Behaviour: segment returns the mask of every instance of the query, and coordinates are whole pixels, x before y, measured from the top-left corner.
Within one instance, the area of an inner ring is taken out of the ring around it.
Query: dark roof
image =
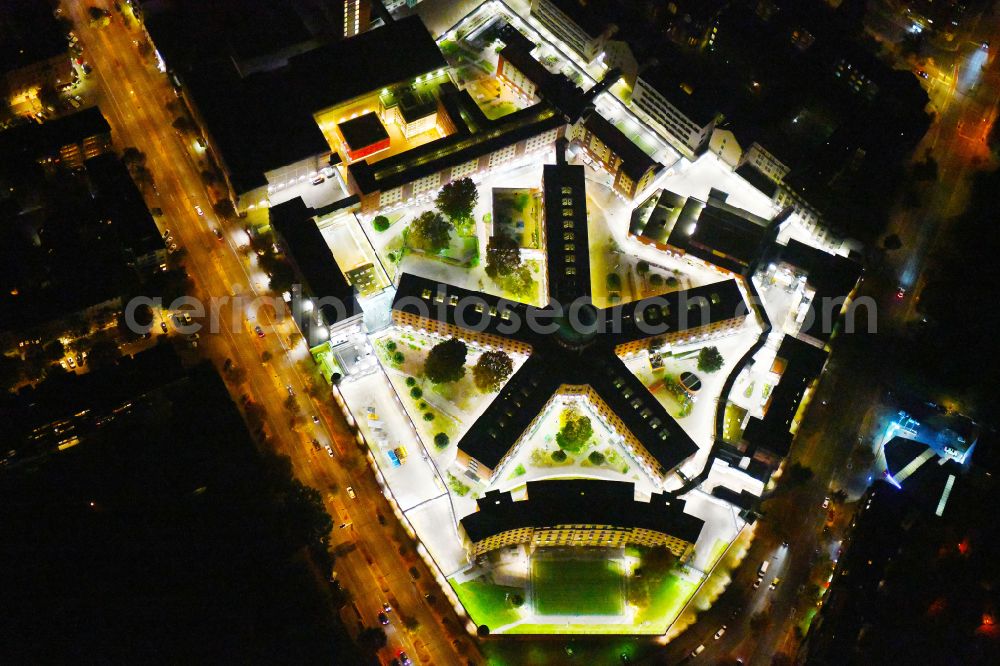
[[[171,382],[184,375],[185,371],[172,345],[164,343],[156,345],[134,356],[124,356],[114,365],[83,374],[67,373],[55,374],[33,388],[24,388],[15,395],[0,396],[9,440],[29,439],[32,432],[48,424],[68,419],[83,412],[89,412],[96,417],[109,413],[131,399]]]
[[[660,165],[640,148],[612,123],[595,111],[590,111],[584,122],[584,127],[602,141],[610,150],[623,160],[621,168],[629,177],[636,181],[643,177],[650,169],[655,170]]]
[[[65,55],[68,60],[68,42],[53,14],[51,3],[35,0],[1,0],[0,5],[0,16],[4,17],[0,24],[0,75],[60,55]]]
[[[547,2],[561,11],[586,33],[593,38],[600,36],[609,24],[605,12],[609,9],[602,0],[547,0]]]
[[[648,198],[633,211],[630,223],[630,233],[660,244],[665,244],[675,227],[679,224],[683,228],[687,228],[696,221],[704,203],[692,197],[687,197],[664,189]]]
[[[773,390],[763,419],[751,418],[742,436],[753,447],[763,447],[782,457],[787,455],[791,444],[792,437],[789,431],[792,420],[799,407],[806,388],[821,372],[828,356],[827,352],[797,338],[787,335],[782,338],[775,360],[785,362],[779,383]]]
[[[509,492],[490,491],[477,501],[478,511],[461,519],[461,524],[469,538],[475,542],[506,531],[526,527],[542,528],[566,525],[601,525],[652,530],[682,539],[692,544],[697,542],[705,521],[684,512],[685,502],[665,494],[653,493],[649,502],[635,501],[634,496],[634,485],[628,481],[576,480],[527,481],[527,499],[514,502]]]
[[[839,255],[835,255],[791,239],[786,246],[774,245],[775,260],[790,264],[806,275],[809,285],[816,291],[810,306],[810,313],[806,318],[801,332],[814,338],[825,341],[829,339],[835,327],[836,321],[825,321],[825,313],[832,312],[834,316],[840,311],[840,303],[854,290],[863,272],[863,267],[852,259]]]
[[[532,345],[532,353],[463,437],[458,446],[471,457],[494,470],[561,385],[590,385],[657,462],[663,475],[698,450],[695,443],[613,351],[617,344],[730,318],[748,313],[735,279],[598,311],[591,304],[583,307],[596,318],[593,330],[576,332],[570,324],[574,319],[550,307],[538,308],[403,273],[392,308],[470,330],[513,338]],[[704,317],[687,312],[688,302],[706,311]],[[533,320],[544,326],[547,331],[525,324]],[[641,313],[643,326],[634,320]]]
[[[107,153],[86,160],[86,171],[99,204],[106,214],[105,220],[109,222],[117,234],[123,248],[133,260],[138,257],[164,249],[164,241],[140,192],[125,166],[118,157],[111,153]]]
[[[447,323],[471,330],[524,340],[530,339],[524,323],[527,306],[521,303],[439,282],[409,273],[403,273],[398,283],[392,309]]]
[[[336,125],[344,138],[350,150],[359,150],[388,139],[389,136],[377,114],[370,112]]]
[[[656,460],[660,467],[657,471],[662,474],[668,473],[689,457],[698,451],[698,447],[687,433],[616,354],[607,354],[595,357],[592,361],[594,369],[586,374],[590,384],[607,405],[624,423],[626,427]]]
[[[542,353],[536,352],[525,362],[503,387],[497,396],[463,436],[458,447],[471,457],[493,470],[524,433],[531,421],[539,414],[561,385],[560,373],[548,372],[549,364]]]
[[[578,297],[589,297],[591,293],[590,260],[584,166],[557,164],[546,164],[543,168],[543,177],[547,254],[547,271],[550,296],[560,303],[568,304]],[[572,240],[567,240],[569,234]]]
[[[736,174],[744,179],[752,186],[769,197],[773,198],[778,190],[778,184],[758,169],[752,163],[747,162],[739,166],[736,170]]]
[[[657,91],[669,102],[690,120],[700,126],[706,126],[720,114],[718,95],[711,84],[712,78],[703,72],[704,67],[698,67],[693,58],[686,58],[672,45],[666,44],[657,58],[657,64],[642,71],[638,77]]]
[[[34,162],[40,158],[58,155],[61,147],[68,144],[79,143],[90,137],[106,135],[110,135],[110,126],[101,113],[98,107],[94,106],[41,124],[31,123],[20,125],[0,133],[0,155],[4,164],[19,163],[23,161]]]
[[[485,123],[481,130],[473,133],[461,132],[436,140],[371,164],[366,161],[356,162],[348,167],[349,172],[362,193],[386,191],[442,170],[491,153],[504,147],[564,125],[563,118],[547,105],[540,104],[503,116],[495,121]]]
[[[696,217],[694,225],[688,224],[675,225],[668,239],[668,243],[704,260],[740,274],[760,259],[766,243],[770,237],[771,223],[764,219],[711,197]]]
[[[214,62],[199,66],[184,74],[185,81],[214,141],[218,145],[237,191],[244,192],[264,184],[264,172],[313,156],[329,152],[329,146],[314,118],[314,114],[363,94],[409,80],[427,72],[445,68],[446,64],[432,37],[418,17],[412,16],[351,38],[332,43],[291,58],[285,66],[240,77],[232,62]]]
[[[605,332],[613,334],[615,345],[635,340],[720,322],[734,317],[747,315],[750,311],[734,278],[715,283],[668,293],[615,306],[605,311]]]
[[[318,299],[327,298],[337,298],[343,307],[337,307],[331,304],[322,305],[320,309],[327,324],[332,324],[361,312],[353,288],[344,276],[314,219],[315,211],[307,207],[301,198],[297,197],[270,209],[270,221],[279,234],[287,254],[291,257],[308,294]]]

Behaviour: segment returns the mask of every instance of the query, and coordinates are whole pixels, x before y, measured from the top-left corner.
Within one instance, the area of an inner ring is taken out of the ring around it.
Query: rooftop
[[[527,500],[514,501],[509,492],[490,491],[477,501],[478,511],[463,518],[461,524],[470,539],[476,542],[508,530],[526,527],[542,528],[566,525],[593,525],[645,529],[671,535],[693,544],[697,541],[705,521],[684,512],[685,502],[664,494],[654,493],[649,502],[635,501],[633,483],[601,480],[549,480],[527,482]]]
[[[286,251],[291,257],[304,284],[304,289],[308,295],[318,299],[336,299],[341,307],[329,303],[319,306],[326,324],[331,325],[361,311],[355,296],[354,289],[342,272],[314,219],[316,211],[307,207],[301,198],[296,198],[270,209],[270,221],[283,240]]]
[[[51,4],[35,0],[0,0],[0,16],[4,17],[0,24],[0,76],[8,72],[58,56],[68,56],[69,47],[66,35],[53,14]]]
[[[600,139],[610,150],[621,158],[623,162],[621,168],[629,177],[636,181],[640,179],[650,170],[659,167],[658,163],[641,149],[618,128],[594,110],[589,113],[584,122],[584,127]]]
[[[313,115],[339,104],[447,66],[434,41],[418,17],[412,16],[345,40],[331,43],[292,57],[279,68],[255,72],[243,77],[232,61],[219,61],[197,65],[182,75],[214,141],[218,145],[237,191],[244,192],[266,184],[264,173],[312,156],[330,152],[330,148]]]
[[[562,303],[569,303],[581,296],[590,297],[591,284],[584,166],[558,164],[554,165],[546,164],[543,168],[543,177],[546,236],[548,240],[547,261],[548,283],[551,297]]]
[[[370,112],[338,124],[338,129],[351,150],[359,150],[387,140],[389,136],[377,114]]]

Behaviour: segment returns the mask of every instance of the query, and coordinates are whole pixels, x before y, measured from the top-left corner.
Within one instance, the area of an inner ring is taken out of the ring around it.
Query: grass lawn
[[[663,581],[652,589],[649,605],[645,608],[640,608],[636,618],[637,622],[641,623],[646,622],[653,623],[664,630],[674,619],[697,588],[697,583],[692,581],[684,580],[673,574],[665,576]]]
[[[512,606],[507,599],[507,594],[525,594],[520,588],[506,587],[480,581],[473,581],[457,584],[453,581],[449,581],[463,605],[475,624],[480,625],[484,624],[492,628],[500,627],[518,621],[521,616],[520,611]]]
[[[543,615],[621,615],[624,606],[623,589],[623,575],[618,561],[600,560],[555,560],[544,559],[533,561],[533,601],[536,612]]]

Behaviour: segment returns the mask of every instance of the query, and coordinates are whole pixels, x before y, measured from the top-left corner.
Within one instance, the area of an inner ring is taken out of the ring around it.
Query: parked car
[[[265,336],[264,332],[261,327],[258,325],[254,328],[256,334],[259,338],[263,338]]]
[[[218,227],[214,227],[213,229],[213,233],[218,241],[223,241],[224,237],[222,232],[221,231]]]
[[[722,625],[719,630],[715,633],[714,638],[716,640],[720,639],[725,633],[727,628],[727,625]]]
[[[354,487],[349,486],[345,489],[348,495],[352,500],[356,498],[356,494],[353,488]]]
[[[167,333],[168,332],[168,328],[166,322],[161,321],[160,326],[161,329],[163,333]]]
[[[325,448],[328,454],[328,456],[332,458],[335,457],[335,453],[332,447],[328,444]]]
[[[198,216],[202,217],[204,216],[204,212],[200,205],[195,205],[194,208]]]
[[[821,506],[821,508],[825,510],[829,508],[830,504],[831,501],[829,497],[825,497]]]
[[[314,450],[319,451],[321,450],[321,446],[318,440],[314,438],[311,441]]]

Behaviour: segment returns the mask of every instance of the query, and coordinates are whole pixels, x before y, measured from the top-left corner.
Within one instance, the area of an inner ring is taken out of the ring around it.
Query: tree
[[[266,350],[262,352],[261,359],[263,363],[267,363],[272,359],[272,355],[270,351]]]
[[[654,287],[660,288],[659,287],[663,286],[664,282],[664,278],[659,274],[652,274],[650,277],[650,284]]]
[[[668,286],[673,288],[678,286],[679,280],[674,276],[668,276],[666,279],[666,283]]]
[[[551,453],[551,457],[554,462],[561,463],[567,460],[567,454],[562,449],[557,449]]]
[[[650,270],[650,264],[644,260],[640,260],[636,266],[637,273],[641,276],[645,276]]]
[[[522,607],[525,601],[524,597],[520,594],[515,593],[509,596],[509,600],[512,606],[516,608]]]
[[[427,421],[429,422],[434,420],[436,415],[432,412],[428,411],[423,414],[423,420]]]
[[[188,133],[192,132],[196,129],[194,123],[185,115],[177,117],[172,123],[172,126],[174,130],[180,133]]]
[[[722,367],[724,360],[722,356],[715,346],[707,347],[701,349],[698,355],[698,369],[705,372],[712,373],[717,371]]]
[[[595,450],[590,453],[588,457],[588,461],[593,465],[598,466],[602,465],[605,461],[605,457],[603,453]]]
[[[522,266],[522,260],[518,243],[511,237],[504,233],[498,233],[490,238],[487,245],[485,271],[487,275],[496,281],[511,274]]]
[[[465,374],[465,363],[467,352],[467,347],[465,343],[455,338],[450,339],[437,344],[430,351],[424,364],[424,372],[429,380],[437,384],[459,381]]]
[[[228,219],[234,218],[236,216],[236,212],[232,202],[228,199],[222,199],[213,203],[213,211],[218,217]]]
[[[410,224],[409,231],[409,242],[414,248],[436,254],[447,248],[450,243],[450,236],[453,226],[441,214],[433,211],[426,211]]]
[[[410,389],[410,396],[414,399],[418,400],[423,396],[422,389],[419,387],[415,386]]]
[[[101,340],[92,346],[88,353],[87,363],[94,369],[105,367],[116,364],[120,356],[117,344],[110,340]]]
[[[279,293],[290,291],[292,286],[295,282],[296,278],[294,270],[288,262],[283,260],[279,260],[274,262],[270,270],[270,275],[269,286],[272,291]]]
[[[479,390],[483,392],[493,392],[498,391],[505,381],[509,378],[513,371],[513,362],[509,355],[502,351],[488,351],[482,353],[473,369],[473,380]]]
[[[405,358],[404,354],[400,351],[395,351],[392,356],[392,360],[396,365],[400,365],[404,362]]]
[[[388,218],[382,215],[378,215],[373,219],[372,224],[374,229],[379,232],[384,232],[389,228],[390,224]]]
[[[365,627],[358,635],[357,640],[359,647],[369,652],[374,653],[383,648],[388,644],[388,639],[385,631],[380,627]]]
[[[442,188],[436,199],[436,205],[439,211],[453,221],[470,219],[478,199],[478,191],[473,181],[469,178],[462,178],[449,183]]]
[[[571,409],[563,410],[562,416],[563,425],[555,438],[560,448],[571,452],[579,452],[590,439],[593,434],[593,428],[589,417]]]
[[[808,467],[804,466],[800,463],[796,461],[791,463],[786,471],[787,483],[791,486],[798,486],[806,483],[813,478],[814,472]]]
[[[60,340],[56,339],[45,344],[43,348],[43,357],[49,361],[57,361],[65,355],[65,349],[63,344]]]
[[[616,292],[620,291],[622,287],[622,283],[621,278],[617,273],[608,273],[606,280],[606,287],[609,292]]]
[[[450,442],[450,439],[446,433],[442,432],[438,432],[434,437],[434,443],[437,448],[442,449],[446,448]]]

